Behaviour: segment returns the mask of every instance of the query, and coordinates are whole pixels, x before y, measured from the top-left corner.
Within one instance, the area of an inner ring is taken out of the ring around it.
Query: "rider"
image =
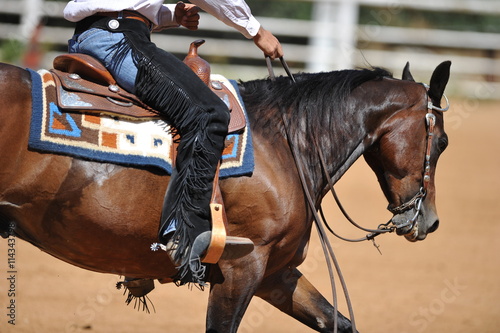
[[[216,168],[221,156],[228,128],[229,111],[226,105],[179,59],[150,42],[150,32],[172,27],[183,26],[190,30],[198,29],[200,8],[237,30],[250,39],[268,56],[274,59],[283,55],[281,45],[274,35],[262,27],[252,14],[244,0],[190,0],[194,4],[181,3],[164,5],[162,0],[71,0],[64,9],[64,18],[76,23],[75,35],[69,42],[69,52],[89,54],[100,60],[111,73],[122,88],[135,94],[175,128],[180,137],[175,166],[164,200],[159,233],[160,242],[167,244],[167,251],[179,270],[174,279],[179,284],[191,282],[202,284],[205,278],[205,266],[199,261],[210,243],[210,212],[209,205]],[[238,245],[248,246],[249,239],[228,236],[225,244],[237,249]]]

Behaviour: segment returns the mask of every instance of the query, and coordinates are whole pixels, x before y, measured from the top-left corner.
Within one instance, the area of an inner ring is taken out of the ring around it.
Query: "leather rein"
[[[387,209],[395,215],[401,214],[415,208],[415,213],[412,218],[403,223],[395,224],[391,218],[387,223],[381,224],[375,229],[368,229],[363,227],[358,224],[351,218],[343,207],[337,195],[330,177],[327,173],[326,163],[322,152],[319,148],[317,142],[315,142],[323,170],[328,181],[329,188],[339,208],[347,220],[357,228],[369,233],[364,237],[356,239],[351,239],[343,237],[337,234],[329,226],[324,216],[321,206],[320,210],[323,219],[330,232],[340,239],[351,242],[358,242],[368,240],[374,241],[375,237],[381,234],[393,232],[398,229],[409,227],[407,234],[416,232],[417,222],[418,217],[421,213],[422,203],[426,196],[429,183],[431,179],[430,172],[431,171],[430,160],[436,120],[433,110],[444,112],[448,110],[450,106],[447,96],[443,95],[447,104],[445,108],[435,107],[427,94],[427,107],[428,111],[425,116],[427,130],[426,143],[426,147],[423,172],[422,181],[419,191],[408,201],[396,207]],[[374,242],[374,246],[380,251],[378,246]],[[428,91],[428,86],[424,84],[424,86]]]
[[[297,152],[289,134],[289,125],[286,119],[284,112],[281,112],[286,137],[294,160],[296,165],[303,190],[314,218],[315,223],[325,257],[326,262],[329,273],[333,300],[334,333],[338,333],[338,310],[337,293],[333,266],[335,267],[345,298],[348,309],[352,327],[352,332],[357,332],[355,322],[353,310],[346,284],[337,259],[322,223],[314,204],[310,190],[308,189],[302,165],[299,161]],[[271,81],[275,81],[275,76],[273,71],[270,57],[266,56],[266,61]],[[296,84],[295,79],[291,73],[283,57],[280,60],[283,67],[294,84]],[[283,111],[280,105],[278,101],[278,108]]]
[[[405,228],[410,226],[408,234],[416,232],[417,227],[417,219],[421,212],[422,203],[426,196],[429,183],[431,179],[430,173],[431,171],[430,160],[436,120],[433,110],[444,112],[448,110],[450,105],[448,98],[443,94],[447,104],[445,108],[434,106],[427,93],[427,112],[425,116],[427,131],[423,174],[421,187],[418,192],[408,201],[394,208],[388,208],[393,215],[401,214],[415,208],[415,213],[412,218],[403,223],[395,224],[391,219],[387,223],[381,224],[375,229],[364,228],[353,220],[344,208],[339,199],[334,188],[333,182],[328,173],[325,159],[322,151],[319,147],[317,140],[313,140],[320,159],[322,170],[328,181],[329,189],[333,196],[339,208],[347,220],[357,228],[368,233],[366,236],[356,239],[351,239],[340,236],[330,227],[325,217],[322,207],[320,206],[319,211],[321,215],[321,220],[318,214],[312,196],[306,182],[303,168],[298,159],[298,156],[289,134],[289,125],[282,111],[282,118],[286,137],[298,171],[303,190],[314,218],[325,256],[330,276],[334,303],[334,332],[338,332],[337,317],[338,310],[334,275],[332,265],[334,266],[339,278],[345,297],[351,321],[353,332],[356,332],[354,316],[352,306],[345,281],[341,272],[340,267],[325,231],[323,223],[333,235],[343,240],[351,242],[358,242],[368,240],[372,240],[374,245],[381,254],[379,247],[375,242],[374,238],[381,234],[394,232],[395,230]],[[266,62],[270,79],[275,82],[275,77],[270,57],[266,56]],[[287,74],[295,85],[296,83],[295,79],[291,73],[287,64],[282,56],[280,61]],[[429,85],[423,84],[428,92]],[[277,106],[281,109],[279,102]]]

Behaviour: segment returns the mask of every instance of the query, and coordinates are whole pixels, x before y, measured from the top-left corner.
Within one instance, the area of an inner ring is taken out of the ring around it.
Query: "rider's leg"
[[[186,66],[174,56],[156,47],[149,39],[149,32],[143,23],[132,20],[119,20],[119,31],[109,31],[107,22],[110,18],[96,24],[100,29],[90,29],[78,36],[73,44],[73,51],[90,54],[102,61],[122,87],[136,93],[146,104],[159,111],[161,116],[179,131],[180,139],[175,168],[166,194],[159,237],[165,244],[169,239],[174,239],[176,246],[174,261],[180,265],[177,278],[182,282],[202,282],[204,269],[199,262],[202,252],[208,247],[206,232],[210,230],[210,213],[209,206],[215,172],[222,153],[229,120],[229,111],[224,103]],[[165,234],[165,229],[172,229],[173,233]],[[195,242],[197,251],[192,252]],[[202,233],[204,236],[195,241]]]

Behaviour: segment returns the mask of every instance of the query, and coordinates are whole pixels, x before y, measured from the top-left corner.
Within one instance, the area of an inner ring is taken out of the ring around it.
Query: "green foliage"
[[[252,11],[252,14],[256,16],[270,17],[283,18],[310,20],[311,14],[313,5],[312,2],[306,1],[307,2],[299,1],[267,0],[248,0],[246,1]]]
[[[24,44],[21,41],[13,39],[6,40],[0,41],[0,62],[17,63],[22,56],[25,48]]]
[[[369,7],[365,6],[360,8],[359,24],[372,24],[405,27],[439,29],[465,31],[490,32],[496,33],[500,32],[500,20],[498,16],[490,15],[484,15],[469,13],[447,12],[430,11],[398,8]]]

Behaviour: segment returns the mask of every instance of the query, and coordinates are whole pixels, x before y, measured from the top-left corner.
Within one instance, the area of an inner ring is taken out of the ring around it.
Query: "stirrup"
[[[233,236],[227,236],[226,231],[226,221],[224,208],[222,203],[216,203],[212,202],[210,205],[212,221],[212,229],[210,242],[205,255],[201,260],[204,263],[213,264],[217,263],[220,259],[236,259],[245,256],[254,250],[254,243],[249,238]],[[221,191],[218,186],[213,191]]]
[[[222,244],[221,235],[216,235],[212,232],[208,231],[201,234],[195,239],[191,253],[192,256],[200,256],[202,263],[214,264],[218,262],[220,259],[229,260],[240,258],[247,255],[253,251],[254,247],[254,243],[249,238],[233,236],[226,236],[224,232],[224,241]],[[213,243],[214,238],[217,239],[216,243]],[[201,255],[206,251],[204,256]]]
[[[225,243],[222,244],[222,253],[217,256],[217,261],[213,262],[207,260],[207,255],[209,258],[210,250],[215,251],[212,249],[221,247],[219,242],[212,244],[214,237],[212,231],[206,231],[197,236],[194,241],[192,247],[189,252],[189,259],[190,261],[202,258],[201,263],[215,264],[219,259],[230,260],[240,258],[252,252],[254,248],[254,243],[249,239],[244,237],[230,236],[225,236]],[[175,240],[171,239],[166,244],[165,249],[173,263],[180,266],[180,262],[176,262],[175,258],[177,250],[177,244]]]
[[[245,256],[252,252],[254,248],[254,244],[249,238],[233,236],[227,236],[226,238],[225,247],[220,259],[228,260],[240,258]]]

